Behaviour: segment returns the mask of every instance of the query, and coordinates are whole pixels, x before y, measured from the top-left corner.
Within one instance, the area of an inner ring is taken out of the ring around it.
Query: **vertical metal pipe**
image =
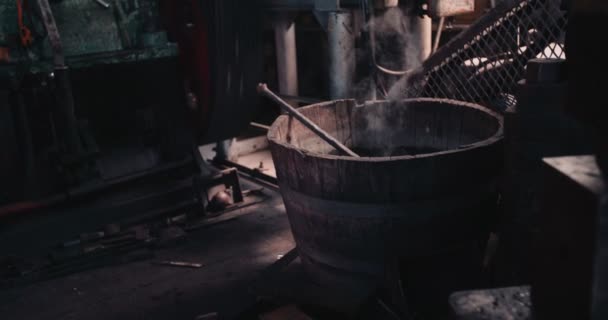
[[[277,65],[279,91],[281,95],[298,96],[298,79],[297,56],[297,52],[295,28],[295,23],[288,13],[279,13],[274,22],[274,28],[276,49]],[[288,101],[290,105],[297,107],[297,101]]]
[[[366,100],[370,100],[373,101],[377,100],[377,85],[378,77],[376,55],[376,40],[374,15],[374,11],[372,8],[368,8],[364,5],[362,8],[361,12],[364,16],[363,17],[365,22],[368,26],[368,34],[369,48],[368,48],[370,57],[369,64],[370,69],[369,86],[369,92]],[[355,96],[356,100],[360,98],[359,96]],[[366,3],[363,0],[362,3]]]
[[[435,39],[433,44],[432,53],[435,53],[437,50],[438,49],[441,38],[441,36],[443,29],[445,21],[445,17],[441,17],[439,21],[436,33]]]
[[[418,16],[410,16],[411,37],[412,43],[418,50],[418,57],[420,62],[424,61],[429,57],[432,52],[432,19],[426,15],[422,17]]]
[[[353,16],[351,12],[343,11],[329,12],[327,29],[329,49],[329,91],[331,99],[339,99],[351,97],[350,96],[355,69],[355,49],[354,51],[355,35],[353,25]]]

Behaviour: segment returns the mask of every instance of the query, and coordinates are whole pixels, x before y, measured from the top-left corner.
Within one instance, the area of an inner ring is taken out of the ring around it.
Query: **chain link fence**
[[[561,0],[503,0],[493,9],[464,31],[441,48],[425,62],[421,70],[411,76],[405,94],[410,97],[428,97],[445,98],[480,103],[492,108],[503,109],[515,103],[514,90],[518,81],[524,78],[527,61],[534,58],[565,59],[563,47],[566,23],[566,14],[560,8]]]

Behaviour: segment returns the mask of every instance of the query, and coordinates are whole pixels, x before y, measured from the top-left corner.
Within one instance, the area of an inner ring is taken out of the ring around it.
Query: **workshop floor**
[[[222,318],[230,318],[256,303],[256,297],[251,290],[251,283],[259,276],[261,271],[293,248],[294,244],[280,195],[275,190],[265,189],[265,193],[271,196],[267,201],[238,210],[245,210],[249,213],[235,219],[191,232],[183,241],[170,247],[155,250],[153,258],[137,262],[85,271],[67,276],[15,288],[0,290],[0,319],[130,319],[194,319],[199,315],[216,311]],[[198,269],[157,265],[152,262],[161,260],[201,262],[204,266]]]

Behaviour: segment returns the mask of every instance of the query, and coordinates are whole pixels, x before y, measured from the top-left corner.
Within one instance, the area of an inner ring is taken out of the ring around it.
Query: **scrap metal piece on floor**
[[[203,267],[203,264],[199,263],[180,261],[176,261],[162,260],[164,261],[160,261],[152,262],[156,265],[169,266],[175,267],[194,268],[199,268]]]
[[[233,220],[238,218],[251,212],[245,210],[241,210],[247,207],[255,205],[263,202],[269,199],[269,197],[260,192],[249,192],[247,197],[240,203],[234,204],[228,207],[223,211],[219,214],[211,217],[207,217],[199,221],[185,226],[185,230],[189,232],[200,228],[209,227],[221,223]]]
[[[449,302],[452,314],[455,320],[527,320],[531,319],[531,311],[530,286],[521,286],[519,287],[513,287],[483,290],[477,290],[456,292],[450,296]]]
[[[219,319],[219,314],[216,312],[210,312],[212,313],[203,314],[196,317],[195,320],[214,320]]]
[[[34,319],[66,317],[97,320],[143,318],[153,320],[178,319],[193,319],[202,314],[217,312],[220,319],[232,319],[257,302],[256,297],[249,289],[250,284],[265,267],[276,261],[277,254],[286,254],[294,245],[279,193],[269,188],[264,188],[265,201],[242,209],[249,213],[227,223],[218,224],[197,232],[189,232],[187,240],[166,248],[153,247],[149,252],[154,253],[157,257],[139,262],[94,269],[51,280],[0,290],[0,313],[3,319]],[[188,269],[176,267],[154,266],[150,261],[173,260],[204,263],[201,269]],[[20,271],[26,271],[30,268],[18,261],[20,254],[10,257],[11,251],[1,251],[0,256],[6,256],[9,264],[18,266]],[[261,186],[249,180],[241,179],[244,189],[256,190]],[[69,233],[76,238],[82,231],[94,231],[99,229],[88,228]],[[84,294],[75,298],[72,288],[76,288]],[[78,299],[78,304],[65,304],[66,299]],[[259,199],[255,193],[249,192],[247,199]],[[67,238],[46,242],[60,244]],[[11,267],[7,266],[7,273],[13,273]],[[45,254],[48,249],[42,248],[40,254]],[[162,221],[157,220],[151,224],[156,225]],[[257,319],[257,312],[254,317],[244,319]],[[121,230],[128,230],[121,224]],[[38,251],[30,254],[38,256]]]
[[[223,171],[208,183],[207,187],[219,184],[223,184],[232,188],[233,194],[239,194],[234,198],[236,202],[213,217],[191,217],[179,210],[177,215],[158,214],[155,212],[124,221],[110,223],[98,230],[80,233],[77,238],[61,242],[49,252],[45,252],[45,257],[32,262],[34,266],[28,269],[15,267],[8,263],[1,268],[0,287],[4,287],[30,283],[106,266],[126,263],[153,258],[155,249],[176,245],[178,241],[186,237],[190,231],[203,227],[211,226],[223,222],[233,220],[251,212],[243,209],[252,205],[261,203],[272,198],[259,187],[242,191],[236,170],[230,169]],[[174,261],[167,261],[163,264],[179,267],[201,268],[203,264]]]

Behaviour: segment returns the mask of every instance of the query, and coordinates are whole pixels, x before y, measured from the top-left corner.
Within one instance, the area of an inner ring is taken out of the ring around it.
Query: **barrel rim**
[[[504,126],[504,121],[502,116],[494,111],[478,104],[451,99],[437,98],[410,98],[397,101],[383,100],[377,100],[372,103],[393,103],[397,102],[401,103],[422,102],[437,102],[446,106],[452,106],[456,105],[461,107],[470,108],[482,111],[495,118],[498,123],[498,129],[493,135],[483,140],[455,149],[451,149],[430,153],[425,153],[413,155],[408,155],[381,157],[354,157],[342,155],[334,155],[315,152],[308,150],[299,148],[289,143],[280,141],[277,137],[279,125],[286,121],[290,117],[287,115],[281,115],[275,120],[268,131],[267,138],[271,144],[275,144],[291,151],[297,152],[301,154],[327,160],[335,160],[361,162],[381,162],[379,163],[416,159],[421,159],[463,152],[485,147],[492,145],[499,141],[503,138]],[[300,108],[300,111],[308,109],[323,107],[341,102],[346,102],[354,105],[357,103],[352,99],[345,99],[341,100],[333,100],[310,105]]]

